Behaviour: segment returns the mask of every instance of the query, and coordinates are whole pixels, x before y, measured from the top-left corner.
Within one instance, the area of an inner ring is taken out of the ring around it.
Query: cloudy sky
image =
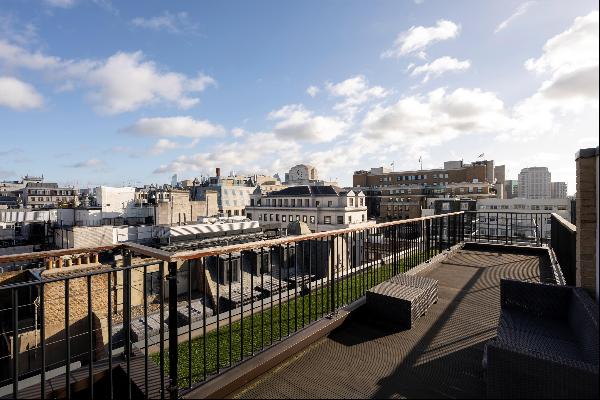
[[[507,165],[508,178],[514,178],[523,166],[549,166],[554,179],[567,181],[573,194],[575,175],[574,154],[580,148],[598,146],[598,1],[403,1],[159,1],[129,2],[102,0],[2,0],[0,10],[0,179],[15,179],[24,174],[43,174],[49,181],[81,185],[169,182],[173,172],[181,178],[210,174],[218,166],[225,172],[282,173],[298,162],[310,163],[318,167],[321,177],[350,185],[353,170],[393,164],[395,169],[416,169],[421,156],[424,168],[441,166],[444,160],[474,160],[480,154]]]

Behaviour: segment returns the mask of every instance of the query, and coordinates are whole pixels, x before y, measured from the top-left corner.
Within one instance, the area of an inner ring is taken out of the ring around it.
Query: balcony
[[[0,257],[0,263],[44,262],[46,267],[25,273],[15,272],[0,282],[0,317],[3,341],[0,347],[0,395],[9,398],[94,397],[98,398],[263,397],[485,397],[486,379],[482,364],[485,343],[496,336],[501,310],[501,281],[505,278],[563,286],[573,274],[573,228],[554,215],[550,220],[537,214],[459,212],[435,216],[233,245],[171,253],[159,249],[133,244],[100,248],[62,250]],[[399,274],[429,277],[439,282],[438,302],[408,330],[371,316],[365,307],[365,291]],[[64,257],[76,257],[80,265],[64,266]]]

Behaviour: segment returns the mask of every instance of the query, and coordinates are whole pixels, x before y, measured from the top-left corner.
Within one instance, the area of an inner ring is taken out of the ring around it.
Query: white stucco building
[[[344,190],[333,186],[312,186],[304,185],[289,187],[285,189],[264,194],[258,188],[252,196],[250,206],[246,207],[246,216],[250,219],[257,221],[263,226],[271,226],[285,229],[290,221],[300,221],[306,223],[312,232],[318,232],[351,227],[363,224],[375,224],[367,219],[367,208],[363,191]]]
[[[128,209],[135,207],[135,188],[131,187],[116,187],[100,186],[95,189],[96,200],[98,205],[101,209],[104,218],[114,218],[126,216]]]
[[[508,199],[488,198],[477,200],[477,211],[485,213],[478,216],[480,227],[480,234],[484,235],[501,236],[521,235],[528,237],[535,235],[539,235],[548,240],[551,235],[551,214],[556,213],[571,222],[571,200],[567,198],[557,199],[532,199],[518,198]]]

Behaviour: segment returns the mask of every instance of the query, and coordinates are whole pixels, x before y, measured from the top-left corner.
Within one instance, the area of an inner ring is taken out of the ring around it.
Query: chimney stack
[[[218,166],[216,169],[216,177],[219,178],[220,176],[220,169]]]

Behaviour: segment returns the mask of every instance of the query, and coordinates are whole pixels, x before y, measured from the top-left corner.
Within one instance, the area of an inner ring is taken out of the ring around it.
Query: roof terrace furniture
[[[391,322],[396,322],[402,326],[410,329],[415,322],[417,318],[425,314],[431,305],[438,301],[438,284],[437,280],[423,277],[401,274],[390,279],[378,285],[367,291],[366,296],[366,304],[370,314],[384,319]]]
[[[487,370],[487,396],[493,398],[537,397],[568,398],[598,398],[598,307],[583,289],[574,287],[515,281],[502,279],[501,284],[501,313],[496,338],[487,343],[484,355],[484,366]]]

